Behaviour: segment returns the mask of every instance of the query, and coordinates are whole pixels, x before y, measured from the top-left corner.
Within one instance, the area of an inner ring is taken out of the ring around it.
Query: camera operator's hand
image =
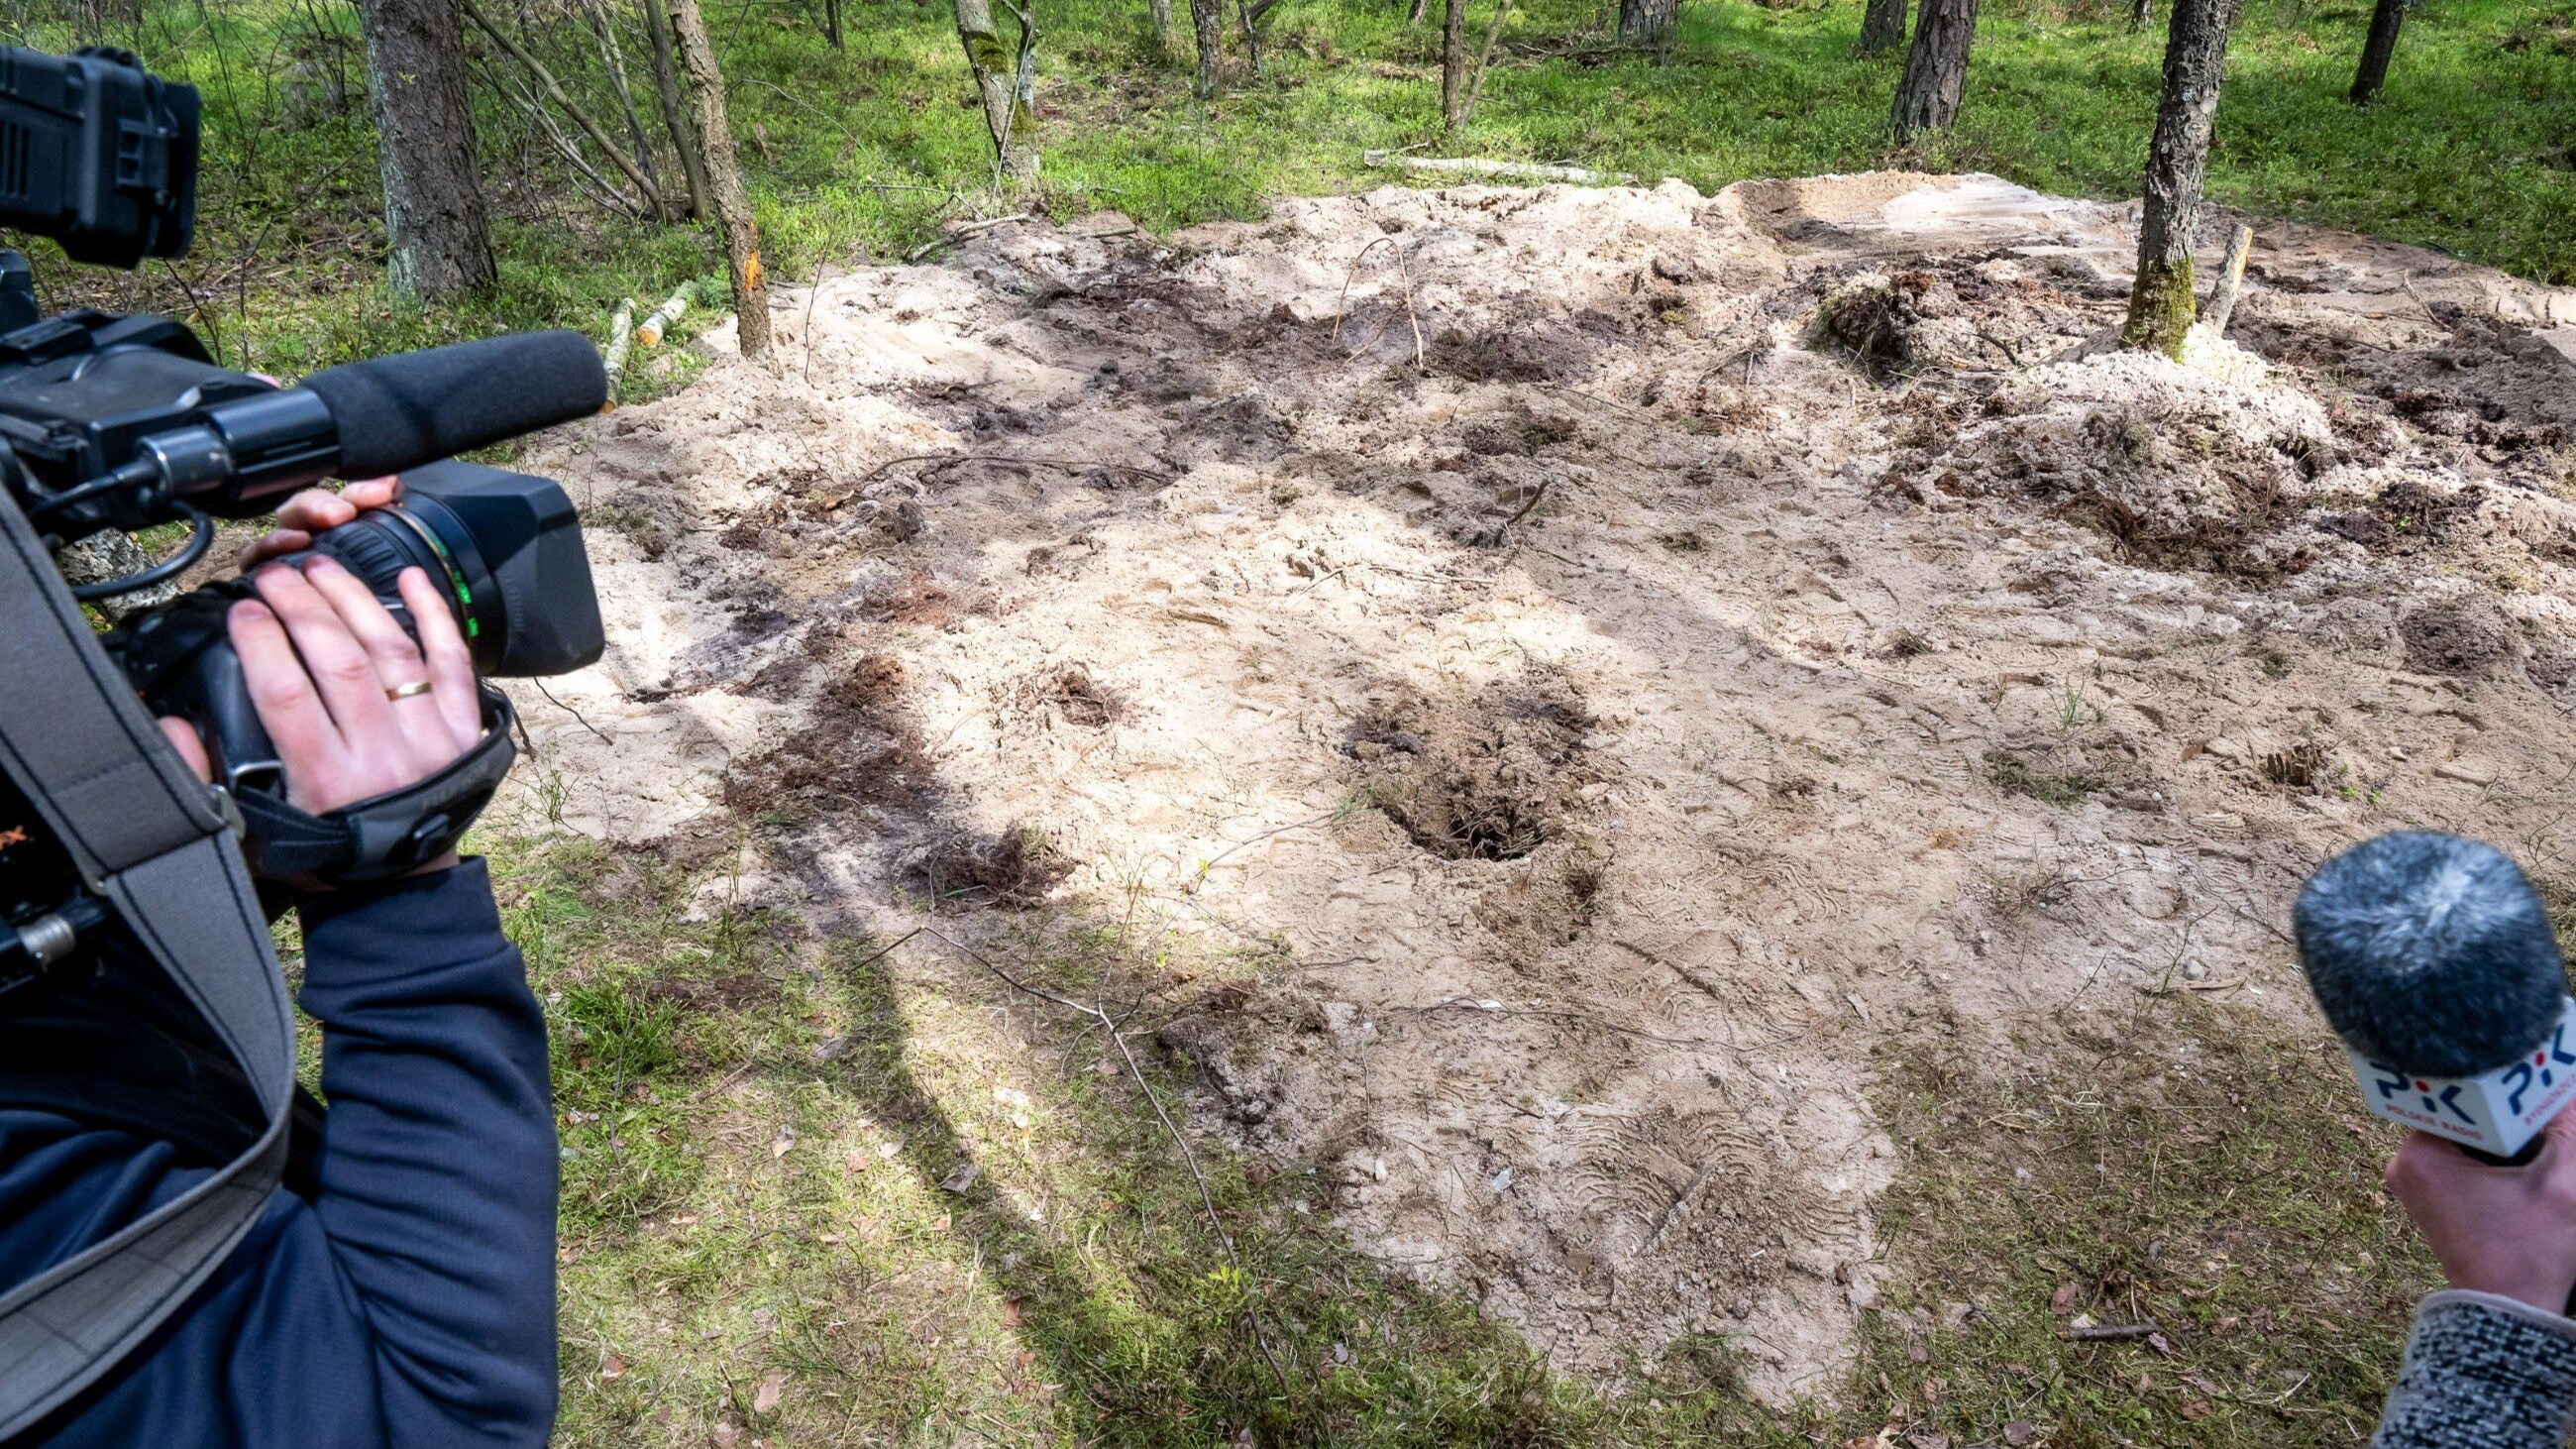
[[[310,547],[316,534],[354,520],[364,510],[394,506],[403,496],[400,478],[389,476],[349,482],[337,491],[313,487],[294,494],[277,512],[277,527],[243,548],[239,567],[246,573],[269,559]]]
[[[417,645],[357,578],[329,557],[314,557],[298,568],[269,564],[253,577],[260,599],[237,602],[228,616],[229,632],[257,711],[284,765],[290,803],[315,815],[417,783],[454,761],[480,738],[480,709],[471,659],[452,612],[422,569],[407,569],[398,580],[402,596],[423,637]],[[203,744],[185,721],[164,718],[162,728],[199,774],[212,778]],[[429,868],[454,863],[452,854]]]
[[[2445,1140],[2420,1132],[2411,1135],[2390,1163],[2384,1181],[2429,1244],[2453,1287],[2499,1294],[2552,1314],[2564,1313],[2576,1283],[2576,1111],[2563,1112],[2544,1129],[2544,1147],[2532,1161],[2514,1168],[2480,1163]]]

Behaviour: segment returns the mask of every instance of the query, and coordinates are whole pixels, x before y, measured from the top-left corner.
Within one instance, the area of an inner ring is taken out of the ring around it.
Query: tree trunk
[[[2150,23],[2152,16],[2152,0],[2132,0],[2129,21],[2131,30],[2142,30]]]
[[[1678,0],[1620,0],[1618,39],[1622,44],[1649,48],[1660,47],[1669,43],[1678,16]]]
[[[613,91],[619,103],[638,163],[655,191],[656,216],[665,223],[674,219],[667,192],[663,189],[657,164],[633,97],[627,71],[604,0],[589,0],[588,13],[609,69]]]
[[[684,104],[668,16],[662,8],[662,0],[642,0],[652,46],[658,105],[681,163],[688,187],[691,219],[709,221],[714,215],[703,156]]]
[[[1033,180],[1040,171],[1039,139],[1023,81],[1034,40],[1026,15],[1022,14],[1020,42],[1017,58],[1000,43],[989,0],[954,0],[956,25],[982,105],[995,154],[997,173],[1015,181]]]
[[[728,120],[723,79],[696,0],[667,0],[667,15],[695,111],[714,209],[720,224],[728,262],[741,351],[746,358],[759,359],[769,354],[772,338],[766,288],[751,208],[742,182]]]
[[[1892,114],[1892,130],[1898,144],[1908,143],[1920,133],[1949,130],[1960,106],[1974,36],[1977,0],[1921,0],[1912,45],[1897,89]]]
[[[2178,359],[2195,312],[2193,258],[2207,157],[2220,91],[2232,0],[2173,0],[2160,106],[2146,171],[2138,267],[2121,340],[2125,347],[2158,350]]]
[[[1466,0],[1445,0],[1442,46],[1442,82],[1441,97],[1444,128],[1453,133],[1460,128],[1465,94],[1467,59],[1464,19]]]
[[[845,49],[842,29],[841,0],[824,0],[824,14],[827,42],[836,52]]]
[[[388,277],[397,294],[428,301],[488,285],[496,276],[466,89],[459,20],[452,0],[363,0],[359,7],[369,69],[371,114],[376,124],[388,243]]]
[[[1221,56],[1222,0],[1190,0],[1196,51],[1196,71],[1193,93],[1201,99],[1211,98],[1216,93]]]
[[[1906,16],[1905,0],[1868,0],[1856,50],[1863,55],[1880,53],[1902,44],[1905,38]]]
[[[2375,99],[2383,87],[2406,8],[2406,0],[2377,0],[2357,74],[2349,95],[2352,104],[2365,104]]]
[[[1178,36],[1171,0],[1150,0],[1150,15],[1157,47],[1164,60],[1176,58],[1179,52]]]

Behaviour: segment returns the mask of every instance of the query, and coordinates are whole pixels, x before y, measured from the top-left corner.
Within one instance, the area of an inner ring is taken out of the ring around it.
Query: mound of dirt
[[[759,866],[727,889],[888,939],[937,910],[1009,905],[1232,952],[1255,942],[1276,970],[1193,1003],[1162,1040],[1203,1075],[1193,1123],[1314,1182],[1305,1198],[1396,1273],[1477,1300],[1562,1367],[1615,1379],[1697,1335],[1723,1335],[1767,1394],[1821,1385],[1878,1299],[1872,1196],[1903,1160],[1871,1105],[1872,1064],[1889,1044],[1938,1033],[1991,1052],[2044,1051],[2109,1001],[2189,977],[2250,1010],[2307,1011],[2280,929],[2303,872],[2329,851],[2408,821],[2520,842],[2536,875],[2566,879],[2563,707],[2576,707],[2576,370],[2541,332],[2576,325],[2576,300],[2423,251],[2262,221],[2233,341],[2196,338],[2186,362],[2093,350],[2127,295],[2136,210],[2040,196],[1991,178],[1884,174],[1693,189],[1377,190],[1158,240],[1016,223],[977,234],[943,267],[870,267],[774,295],[782,368],[743,366],[719,329],[712,370],[685,393],[574,428],[529,461],[568,480],[585,509],[611,646],[600,665],[519,700],[536,748],[523,806],[623,843],[747,834]],[[997,914],[945,924],[1014,951],[1032,922]]]

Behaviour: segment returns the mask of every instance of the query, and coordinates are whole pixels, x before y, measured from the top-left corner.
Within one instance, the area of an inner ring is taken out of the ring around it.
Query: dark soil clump
[[[859,805],[918,806],[935,791],[935,780],[923,753],[919,732],[900,702],[907,678],[903,664],[890,656],[869,655],[824,688],[802,732],[728,771],[724,787],[724,803],[738,811],[757,812],[789,806],[833,811]]]
[[[1073,864],[1054,850],[1039,831],[1021,825],[995,835],[960,831],[941,840],[922,853],[915,868],[932,894],[934,910],[959,905],[1023,909],[1042,904],[1049,891],[1073,871]]]
[[[1582,760],[1593,719],[1580,700],[1560,688],[1524,684],[1493,689],[1472,699],[1451,704],[1405,701],[1376,705],[1352,726],[1343,751],[1359,763],[1370,797],[1417,845],[1444,859],[1502,861],[1525,857],[1556,835],[1582,808],[1581,788],[1597,777]]]

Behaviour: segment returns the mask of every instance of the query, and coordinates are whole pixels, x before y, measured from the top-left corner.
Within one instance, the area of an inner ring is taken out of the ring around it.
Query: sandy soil
[[[2281,930],[2295,882],[2326,851],[2409,820],[2476,831],[2562,878],[2576,671],[2576,331],[2576,298],[2378,241],[2265,222],[2231,343],[2196,342],[2190,366],[2129,354],[2063,360],[2120,315],[2135,209],[2046,198],[1990,178],[1877,174],[1727,188],[1381,190],[1154,241],[1105,218],[987,230],[935,265],[860,270],[775,299],[781,371],[742,365],[725,330],[699,384],[552,440],[537,456],[585,504],[612,642],[605,662],[523,701],[540,757],[519,806],[612,839],[707,858],[743,843],[748,889],[850,929],[899,930],[939,894],[984,927],[1146,906],[1207,946],[1270,953],[1261,990],[1171,997],[1162,1041],[1199,1065],[1197,1125],[1276,1162],[1319,1165],[1314,1204],[1396,1272],[1478,1299],[1565,1368],[1612,1376],[1692,1330],[1736,1334],[1767,1393],[1791,1392],[1833,1367],[1880,1275],[1869,1204],[1894,1160],[1865,1095],[1874,1051],[1928,1031],[1995,1042],[2164,988],[2304,1012]]]

